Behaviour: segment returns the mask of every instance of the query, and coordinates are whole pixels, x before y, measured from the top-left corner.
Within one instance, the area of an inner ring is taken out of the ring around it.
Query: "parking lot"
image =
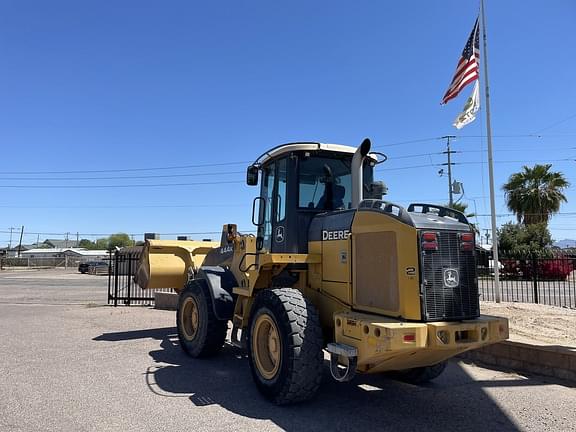
[[[361,376],[347,384],[337,384],[327,376],[318,397],[312,402],[290,407],[275,407],[262,399],[252,383],[244,352],[227,345],[220,356],[209,360],[194,360],[182,354],[175,335],[174,312],[156,310],[146,307],[111,307],[106,305],[106,277],[54,270],[26,272],[0,271],[0,365],[4,391],[0,400],[0,431],[168,431],[273,430],[324,431],[328,430],[451,431],[519,430],[542,431],[572,430],[576,420],[576,390],[566,383],[548,381],[539,377],[526,377],[507,372],[490,370],[456,361],[451,362],[445,374],[431,384],[419,387],[394,381],[381,376]]]

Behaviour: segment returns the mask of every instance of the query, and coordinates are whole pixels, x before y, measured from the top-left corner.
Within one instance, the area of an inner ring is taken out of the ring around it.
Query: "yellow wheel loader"
[[[384,155],[370,151],[368,138],[357,148],[339,145],[304,142],[281,145],[264,153],[247,169],[247,185],[260,185],[260,193],[253,203],[252,219],[257,228],[256,235],[238,233],[235,224],[224,225],[220,243],[152,240],[147,242],[136,279],[142,288],[173,288],[180,294],[176,321],[181,348],[193,358],[215,355],[223,346],[231,322],[231,343],[246,348],[254,381],[262,394],[277,404],[288,404],[309,399],[318,391],[323,374],[324,350],[329,354],[331,375],[338,381],[349,381],[358,373],[392,372],[404,380],[416,383],[432,380],[444,370],[446,360],[462,352],[504,340],[509,336],[507,319],[480,315],[475,256],[475,235],[465,216],[459,212],[437,205],[418,203],[404,207],[382,200],[386,186],[373,180],[374,167],[385,160]]]

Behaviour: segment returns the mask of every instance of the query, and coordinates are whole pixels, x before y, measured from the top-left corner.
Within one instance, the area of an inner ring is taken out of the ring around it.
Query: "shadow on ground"
[[[224,347],[220,355],[210,359],[193,359],[184,354],[178,344],[175,328],[159,328],[154,329],[104,334],[93,339],[99,341],[121,341],[145,338],[160,340],[159,349],[148,353],[159,366],[150,366],[146,372],[146,381],[150,390],[161,397],[186,397],[196,406],[218,405],[241,416],[258,419],[268,419],[287,431],[365,430],[416,431],[436,430],[449,431],[517,431],[517,427],[483,389],[486,387],[517,386],[532,386],[540,384],[538,380],[516,378],[482,381],[474,381],[457,362],[451,362],[445,373],[434,382],[425,386],[415,386],[395,381],[380,375],[357,376],[351,383],[337,383],[331,379],[327,367],[323,384],[319,393],[313,401],[288,407],[278,407],[261,398],[252,381],[247,359],[243,351],[228,345]]]

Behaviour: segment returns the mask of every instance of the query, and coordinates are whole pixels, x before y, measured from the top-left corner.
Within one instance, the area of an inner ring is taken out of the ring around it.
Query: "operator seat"
[[[331,183],[326,183],[323,195],[318,202],[315,208],[317,209],[330,210],[340,210],[345,209],[345,205],[343,200],[345,195],[346,191],[344,186],[338,185]],[[332,199],[330,199],[329,195],[332,195]],[[330,194],[330,190],[333,192]]]

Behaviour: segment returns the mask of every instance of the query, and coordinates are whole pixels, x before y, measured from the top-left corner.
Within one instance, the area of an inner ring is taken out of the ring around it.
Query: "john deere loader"
[[[257,228],[256,235],[239,233],[235,224],[224,225],[220,243],[152,240],[147,242],[136,279],[143,288],[173,288],[180,294],[176,321],[181,348],[192,357],[209,357],[222,350],[231,323],[231,343],[246,348],[254,381],[263,395],[277,404],[288,404],[309,399],[318,391],[323,375],[324,351],[329,355],[331,376],[338,381],[349,381],[358,373],[390,373],[415,384],[436,378],[444,369],[446,360],[462,352],[504,340],[509,336],[507,319],[480,315],[475,258],[475,235],[465,216],[457,211],[437,205],[417,203],[405,207],[383,200],[384,184],[373,180],[374,167],[385,159],[384,155],[370,151],[370,141],[366,139],[358,148],[339,145],[304,142],[281,145],[264,153],[247,169],[247,184],[254,187],[260,182],[260,193],[253,203],[252,219]]]

